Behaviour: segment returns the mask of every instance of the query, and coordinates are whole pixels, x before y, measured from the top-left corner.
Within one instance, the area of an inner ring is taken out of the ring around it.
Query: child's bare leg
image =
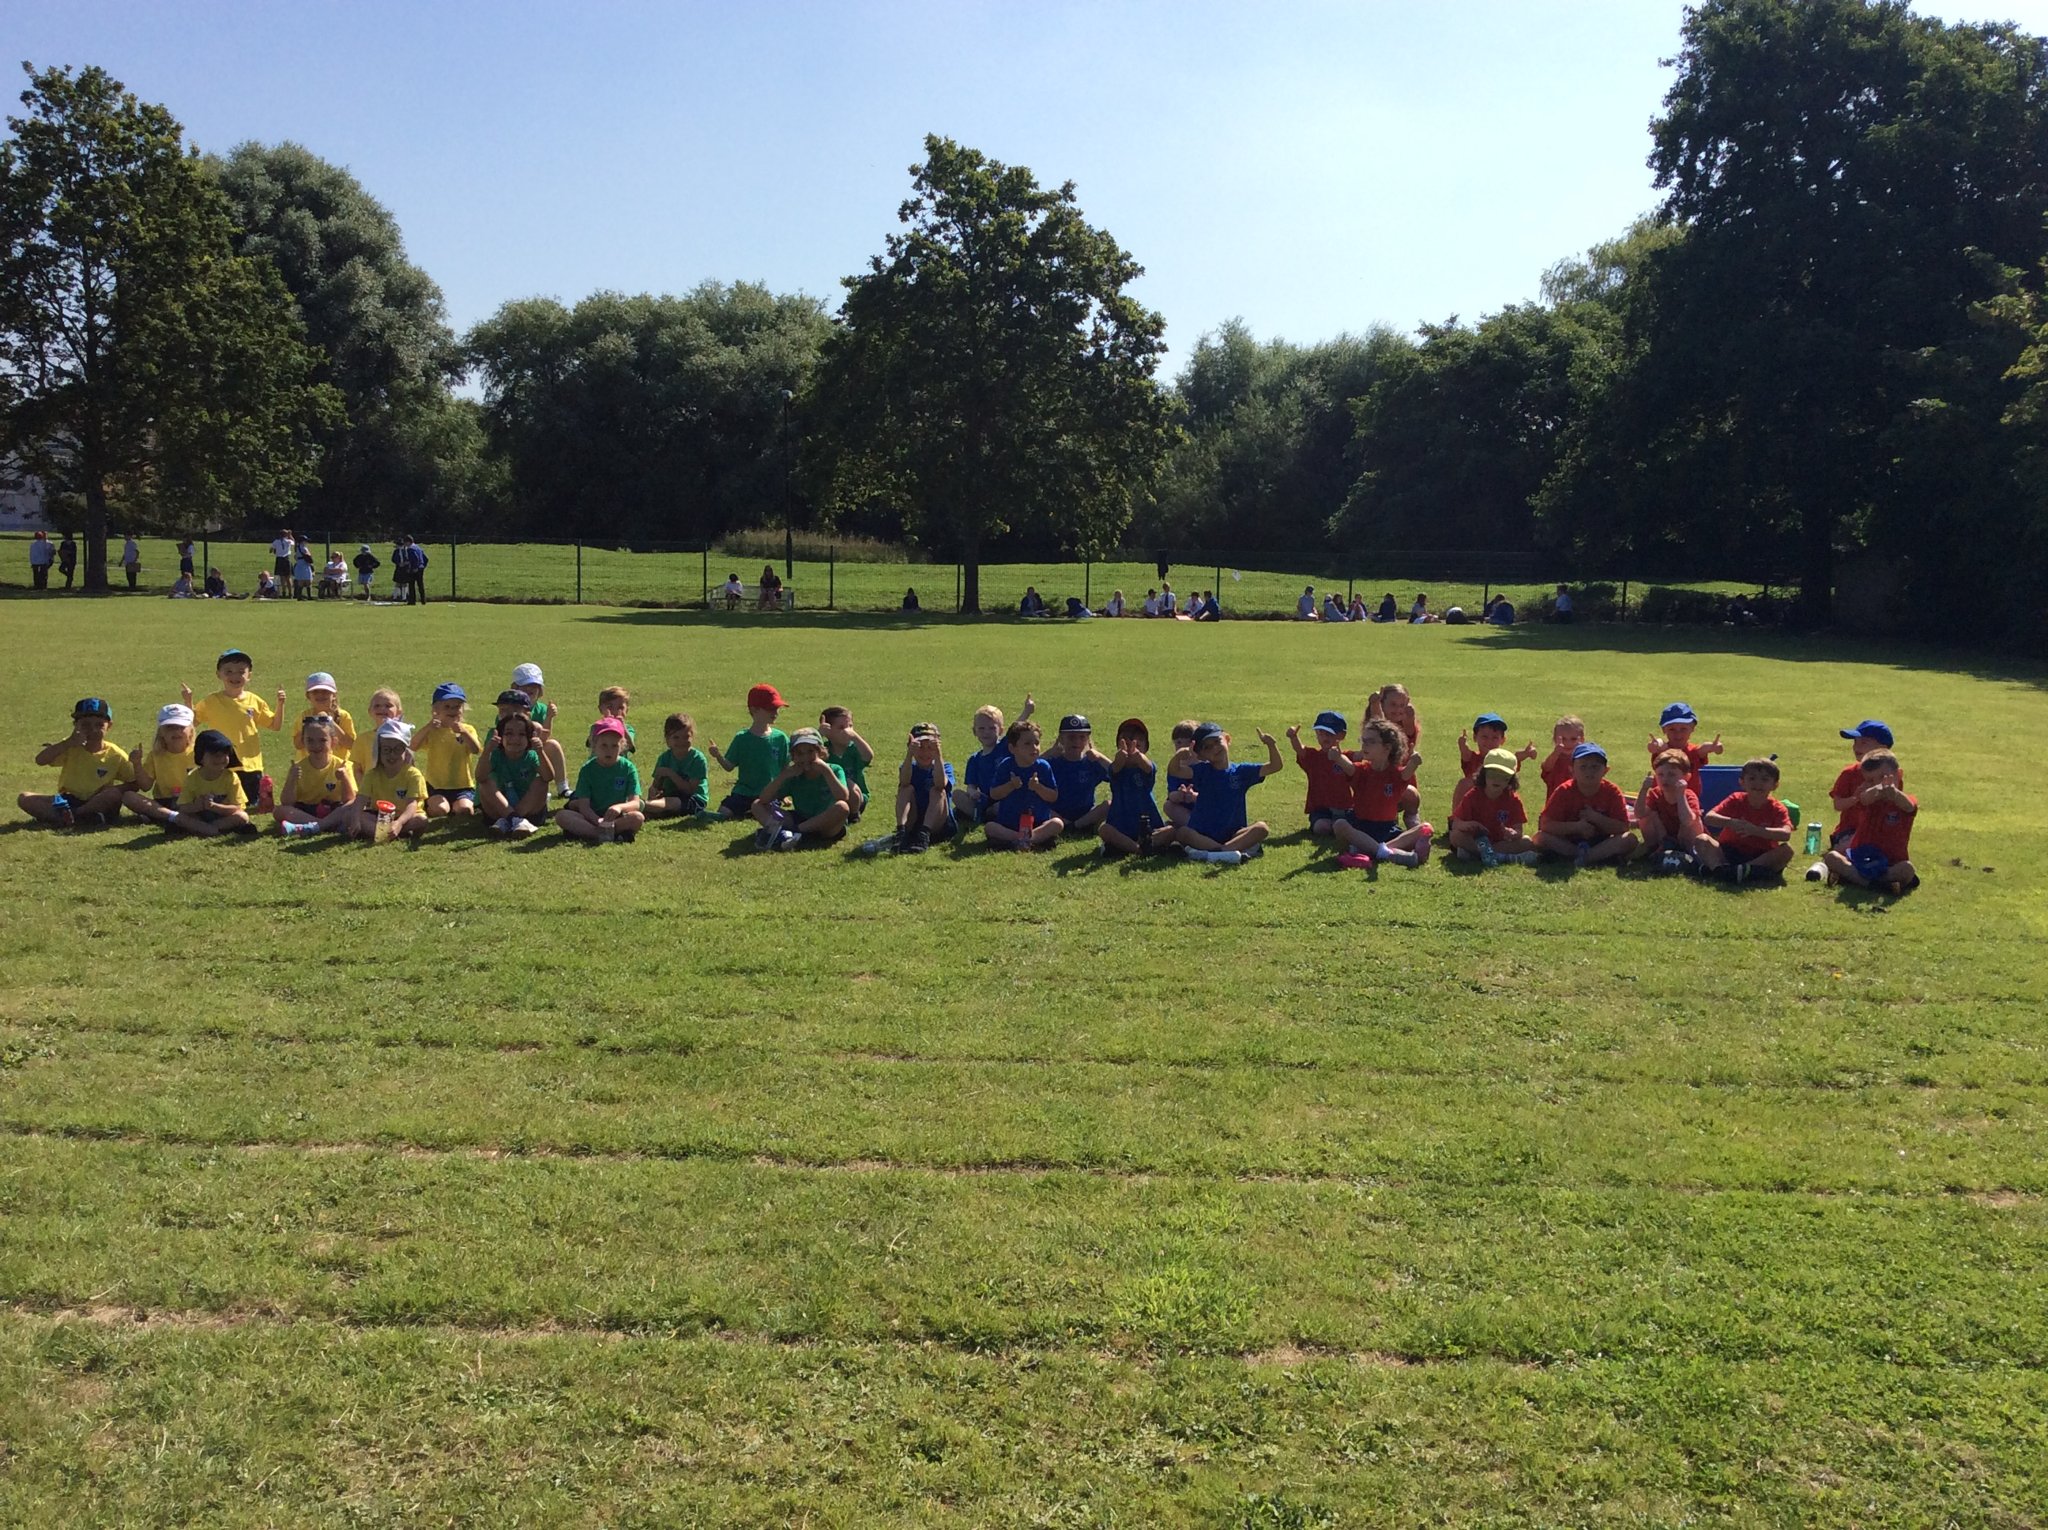
[[[1412,827],[1418,822],[1421,800],[1419,789],[1415,785],[1411,784],[1405,788],[1400,801],[1400,811],[1404,825]]]
[[[426,799],[424,810],[427,817],[436,819],[447,816],[450,810],[449,799],[440,793],[433,793]]]
[[[679,816],[682,810],[682,800],[678,797],[654,795],[643,799],[642,811],[647,819],[653,819]]]
[[[1753,875],[1769,875],[1781,873],[1790,862],[1794,853],[1790,842],[1778,844],[1754,857],[1749,863]]]
[[[554,819],[557,826],[572,837],[588,840],[596,840],[599,836],[600,823],[580,802],[572,802],[555,812]]]
[[[1569,836],[1545,830],[1534,836],[1535,847],[1550,854],[1568,859],[1576,858],[1585,841],[1577,836]]]
[[[1839,849],[1831,849],[1822,858],[1822,863],[1835,878],[1851,885],[1868,887],[1869,881],[1856,870],[1845,852]]]
[[[501,819],[511,816],[513,811],[504,792],[495,785],[480,788],[476,799],[485,815],[494,823]]]
[[[1191,814],[1191,805],[1175,801],[1169,798],[1164,807],[1168,828],[1177,831],[1184,828],[1188,822]]]
[[[1587,852],[1587,865],[1598,864],[1628,857],[1638,848],[1638,841],[1633,834],[1626,833],[1608,836],[1597,842],[1592,843]]]
[[[562,746],[557,740],[551,738],[544,744],[542,752],[551,769],[553,782],[565,790],[570,777],[567,769],[566,756]]]
[[[548,783],[537,776],[520,798],[509,810],[509,816],[524,818],[531,822],[543,821],[546,817]]]
[[[907,830],[912,826],[916,816],[915,809],[915,794],[909,786],[905,785],[898,788],[895,804],[895,821],[899,830]],[[943,794],[934,792],[930,794],[934,801],[943,801]]]
[[[1096,829],[1106,821],[1108,810],[1108,802],[1099,802],[1087,812],[1079,816],[1067,825],[1069,829],[1077,831],[1088,831]]]
[[[1223,848],[1221,843],[1182,824],[1175,831],[1174,838],[1176,842],[1193,849],[1212,851]]]
[[[1891,863],[1882,880],[1888,890],[1895,892],[1904,891],[1918,881],[1917,874],[1910,861],[1902,860]]]
[[[1717,870],[1727,864],[1727,858],[1718,840],[1704,837],[1697,845],[1696,854],[1701,866],[1708,870]]]
[[[1361,853],[1371,855],[1379,849],[1379,843],[1344,817],[1332,819],[1329,831],[1338,842]]]
[[[1640,815],[1636,821],[1642,850],[1645,855],[1655,855],[1667,847],[1678,849],[1676,841],[1667,832],[1660,817],[1654,811]]]
[[[934,791],[928,794],[929,800],[921,825],[936,837],[947,823],[949,802],[945,793],[941,791]]]
[[[47,794],[21,793],[16,800],[19,808],[29,816],[41,822],[53,824],[59,821],[54,797]]]
[[[1133,853],[1139,848],[1137,841],[1106,821],[1098,826],[1098,834],[1103,843],[1115,851],[1125,854]]]
[[[644,827],[647,821],[644,812],[638,809],[628,809],[617,814],[612,820],[617,832],[633,833]]]
[[[831,837],[843,832],[852,812],[847,802],[835,802],[813,817],[797,824],[797,831],[802,834],[820,837]]]
[[[471,819],[477,815],[477,805],[474,797],[462,796],[448,799],[447,810],[450,816],[459,819]]]
[[[307,824],[318,824],[322,821],[311,814],[295,806],[279,805],[275,810],[273,815],[279,837],[285,837],[288,826]]]
[[[1267,823],[1260,821],[1250,824],[1238,831],[1222,845],[1222,848],[1243,853],[1256,848],[1268,837],[1270,831]]]
[[[1052,843],[1066,829],[1065,821],[1054,815],[1035,825],[1030,841],[1030,848],[1037,848]]]
[[[994,819],[990,819],[983,825],[986,839],[994,845],[1009,848],[1015,848],[1023,838],[1018,832],[1003,825]]]

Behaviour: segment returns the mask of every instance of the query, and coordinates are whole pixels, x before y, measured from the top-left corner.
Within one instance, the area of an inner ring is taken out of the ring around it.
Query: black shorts
[[[261,797],[264,772],[260,770],[238,770],[236,773],[246,796],[248,809],[253,812]]]
[[[1355,814],[1348,814],[1348,821],[1360,832],[1382,844],[1395,837],[1402,831],[1397,820],[1363,820]]]
[[[1318,808],[1308,811],[1309,826],[1312,832],[1330,832],[1338,820],[1350,818],[1349,814],[1334,808]]]
[[[756,800],[756,795],[733,792],[720,803],[720,811],[732,818],[742,818],[750,816],[752,808]]]

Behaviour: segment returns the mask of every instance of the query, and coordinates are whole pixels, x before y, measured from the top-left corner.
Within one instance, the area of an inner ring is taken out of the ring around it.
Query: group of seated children
[[[751,722],[724,748],[697,749],[693,719],[679,712],[664,720],[664,748],[643,783],[625,688],[605,687],[573,782],[538,665],[517,665],[483,735],[466,719],[467,693],[453,681],[436,686],[426,720],[415,730],[391,689],[371,693],[369,727],[359,732],[329,673],[310,674],[281,785],[265,770],[263,734],[283,731],[287,693],[269,703],[250,689],[254,661],[234,648],[218,658],[219,691],[161,707],[152,740],[129,755],[107,742],[112,710],[97,696],[77,702],[70,737],[43,747],[35,762],[60,769],[57,793],[18,798],[28,815],[59,826],[111,823],[124,808],[179,833],[252,832],[265,813],[285,838],[330,832],[377,841],[417,838],[433,821],[482,822],[504,837],[528,837],[547,816],[570,837],[627,842],[651,819],[752,820],[759,849],[836,842],[871,807],[873,750],[843,705],[824,708],[817,726],[786,734],[774,725],[788,704],[773,685],[754,685],[745,696]],[[1162,791],[1143,719],[1118,723],[1112,755],[1098,751],[1086,716],[1065,715],[1047,752],[1029,695],[1015,723],[985,705],[971,719],[977,745],[957,780],[935,723],[910,728],[897,772],[893,835],[866,844],[914,854],[977,824],[992,845],[1031,852],[1072,833],[1097,837],[1107,858],[1177,849],[1190,859],[1229,866],[1260,855],[1271,828],[1248,814],[1248,792],[1285,767],[1277,740],[1261,729],[1264,760],[1232,763],[1229,733],[1212,721],[1174,724]],[[1654,866],[1742,880],[1780,876],[1793,857],[1794,816],[1776,796],[1780,770],[1769,757],[1744,762],[1736,791],[1702,807],[1701,771],[1724,745],[1695,742],[1698,717],[1683,701],[1667,706],[1649,743],[1650,771],[1632,802],[1609,777],[1609,757],[1577,717],[1559,718],[1539,773],[1546,795],[1532,834],[1517,784],[1536,747],[1508,748],[1506,720],[1484,712],[1459,739],[1461,773],[1450,800],[1445,838],[1454,857],[1488,866],[1554,857],[1583,867],[1650,857]],[[1406,688],[1393,683],[1369,697],[1352,751],[1344,714],[1331,709],[1286,733],[1306,782],[1307,830],[1347,867],[1426,864],[1436,832],[1420,815],[1421,722]],[[1918,884],[1907,848],[1918,804],[1905,790],[1890,728],[1869,719],[1842,733],[1856,753],[1829,793],[1839,818],[1808,879],[1903,890]],[[707,783],[712,761],[736,779],[714,811]]]

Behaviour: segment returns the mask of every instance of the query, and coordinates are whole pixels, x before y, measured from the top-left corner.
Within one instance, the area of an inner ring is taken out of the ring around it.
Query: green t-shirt
[[[770,728],[765,734],[757,735],[750,730],[740,732],[725,751],[726,759],[736,770],[734,793],[745,796],[758,796],[789,763],[789,739],[780,729]]]
[[[843,753],[827,752],[827,762],[838,767],[848,785],[859,789],[864,797],[868,795],[868,786],[865,772],[867,762],[862,758],[858,744],[850,743]]]
[[[494,745],[491,750],[489,767],[492,780],[509,801],[516,804],[530,788],[541,767],[541,757],[538,750],[530,750],[519,756],[508,756],[501,747]]]
[[[656,775],[664,769],[685,780],[686,790],[682,793],[686,806],[692,803],[700,810],[708,801],[706,782],[709,770],[708,761],[702,751],[691,746],[679,759],[672,751],[664,749],[654,765]],[[660,790],[665,794],[669,789],[665,782]]]
[[[554,711],[553,705],[544,699],[534,699],[528,714],[532,723],[537,727],[547,727]]]
[[[622,756],[609,767],[593,758],[580,769],[573,795],[587,801],[595,812],[601,814],[618,803],[640,797],[641,783],[636,764]]]
[[[807,820],[826,810],[837,798],[824,777],[801,775],[791,781],[788,789],[790,800],[800,820]],[[846,778],[842,769],[835,763],[827,762],[829,772],[843,787]]]

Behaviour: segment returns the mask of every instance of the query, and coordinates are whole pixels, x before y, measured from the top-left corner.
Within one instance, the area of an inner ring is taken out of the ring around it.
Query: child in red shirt
[[[1397,727],[1381,717],[1362,721],[1359,754],[1343,763],[1350,775],[1351,811],[1334,825],[1333,834],[1347,849],[1338,856],[1339,864],[1351,868],[1365,867],[1382,860],[1411,867],[1427,864],[1434,830],[1427,822],[1405,830],[1398,821],[1400,805],[1410,788],[1402,768],[1405,740]]]
[[[1476,781],[1460,802],[1459,814],[1452,822],[1448,837],[1458,859],[1477,860],[1490,868],[1505,859],[1532,866],[1539,859],[1537,845],[1522,832],[1528,817],[1515,786],[1520,761],[1515,754],[1503,748],[1494,751],[1482,761]]]
[[[1646,780],[1636,805],[1636,823],[1646,855],[1661,856],[1660,869],[1677,870],[1696,860],[1705,844],[1713,843],[1713,836],[1705,832],[1698,796],[1685,784],[1691,764],[1682,752],[1668,749],[1655,758],[1652,775]]]
[[[1314,722],[1315,748],[1304,748],[1299,726],[1290,726],[1285,733],[1295,752],[1296,761],[1308,779],[1305,806],[1311,835],[1321,839],[1333,836],[1335,824],[1343,819],[1351,807],[1351,762],[1345,759],[1341,743],[1347,728],[1345,717],[1336,710],[1324,710]]]
[[[1690,766],[1687,784],[1697,795],[1701,787],[1700,769],[1712,756],[1722,753],[1724,747],[1718,734],[1706,745],[1696,745],[1692,741],[1698,722],[1696,715],[1687,702],[1677,701],[1666,706],[1660,715],[1661,736],[1652,736],[1649,741],[1649,753],[1652,759],[1667,749],[1675,749],[1687,754]]]
[[[1718,838],[1700,845],[1700,865],[1712,873],[1737,882],[1779,875],[1791,859],[1793,830],[1788,809],[1773,795],[1781,777],[1776,762],[1767,758],[1754,758],[1742,764],[1740,776],[1741,788],[1704,815],[1704,823]]]
[[[1420,749],[1421,731],[1418,712],[1406,687],[1390,681],[1368,698],[1365,719],[1384,718],[1400,730],[1407,744],[1402,769],[1409,785],[1401,805],[1401,816],[1407,827],[1415,827],[1419,813],[1420,795],[1416,783],[1422,760]]]
[[[1584,721],[1575,715],[1567,715],[1558,719],[1553,728],[1553,748],[1540,767],[1540,775],[1547,794],[1571,779],[1572,753],[1587,738]]]
[[[1536,843],[1541,849],[1583,867],[1629,857],[1639,849],[1639,840],[1629,827],[1627,801],[1617,786],[1606,779],[1609,762],[1603,746],[1589,741],[1578,745],[1573,752],[1571,779],[1550,794],[1541,813]]]
[[[1461,733],[1459,743],[1462,778],[1454,787],[1451,816],[1455,819],[1459,801],[1469,789],[1485,758],[1494,751],[1505,747],[1507,725],[1499,713],[1487,712],[1477,717],[1468,733]],[[1515,752],[1517,763],[1535,758],[1537,753],[1532,740],[1523,750]]]
[[[1835,878],[1852,885],[1901,892],[1915,888],[1920,881],[1908,856],[1910,837],[1917,810],[1917,800],[1903,791],[1901,769],[1895,753],[1879,748],[1863,756],[1859,768],[1863,783],[1858,796],[1859,822],[1848,844],[1828,851],[1823,863]]]

